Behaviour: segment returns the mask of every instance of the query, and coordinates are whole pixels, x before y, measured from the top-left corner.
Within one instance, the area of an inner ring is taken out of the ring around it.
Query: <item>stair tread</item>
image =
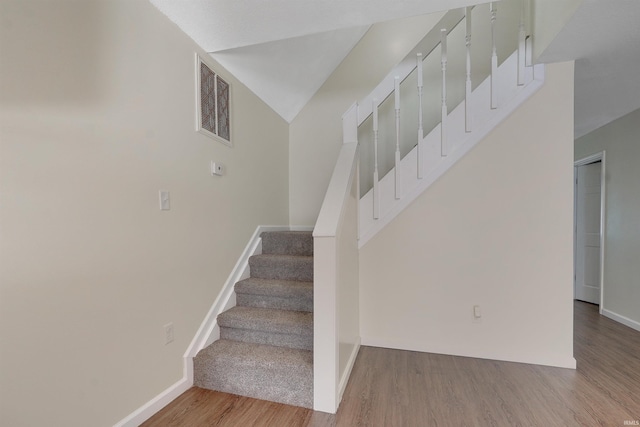
[[[313,335],[313,313],[307,312],[239,306],[235,306],[219,315],[217,319],[220,326],[223,327],[289,334],[308,335]]]
[[[205,388],[293,405],[313,408],[313,355],[312,351],[220,339],[199,352],[194,361],[194,385]]]
[[[251,277],[256,277],[270,279],[277,279],[307,281],[313,281],[313,276],[314,260],[313,256],[299,255],[271,254],[252,255],[249,259],[250,273]]]
[[[313,373],[313,352],[309,350],[282,347],[222,339],[216,341],[198,353],[197,358],[217,358],[225,361],[229,361],[237,365],[243,365],[247,367],[261,367],[272,368],[277,366],[289,369],[291,368],[298,367],[304,370],[308,369],[311,374]]]
[[[306,255],[309,256],[313,255],[313,237],[311,231],[275,231],[273,232],[264,232],[261,234],[263,253]]]
[[[254,255],[249,258],[256,259],[263,259],[286,260],[290,260],[294,261],[299,260],[303,260],[307,261],[309,260],[313,260],[313,255],[303,255],[281,254],[264,253],[262,254]]]
[[[239,293],[270,296],[313,296],[313,282],[275,279],[268,279],[251,277],[235,283],[235,292]]]

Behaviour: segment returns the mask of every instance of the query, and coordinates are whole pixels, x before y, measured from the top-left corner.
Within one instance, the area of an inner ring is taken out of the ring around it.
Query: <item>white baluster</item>
[[[373,185],[373,218],[378,220],[380,209],[379,186],[378,157],[378,103],[377,99],[373,99],[372,103],[373,119],[373,131],[374,153],[374,162]]]
[[[417,154],[417,178],[422,179],[424,175],[423,146],[424,133],[423,130],[423,62],[422,53],[417,53],[417,78],[418,100],[418,131]]]
[[[395,103],[395,115],[396,137],[395,165],[395,198],[400,199],[401,190],[400,183],[400,86],[400,80],[399,76],[395,76],[394,79]]]
[[[491,66],[491,76],[490,80],[491,84],[491,108],[495,110],[498,106],[497,97],[497,66],[498,62],[497,55],[496,44],[495,27],[497,11],[497,5],[493,2],[490,3],[491,23],[491,35],[492,43]]]
[[[472,90],[471,69],[471,13],[472,7],[466,7],[465,10],[466,32],[465,38],[466,52],[466,74],[465,97],[465,132],[471,132],[472,127],[471,122],[471,94]]]
[[[522,0],[521,7],[521,13],[520,20],[518,28],[518,49],[517,53],[518,71],[518,77],[517,84],[521,86],[524,85],[525,81],[524,72],[525,74],[525,40],[526,36],[525,29],[525,2],[526,1]]]
[[[448,113],[446,95],[446,79],[447,57],[447,29],[441,29],[441,59],[442,81],[442,101],[441,124],[441,156],[445,156],[448,154],[447,139],[447,117]]]

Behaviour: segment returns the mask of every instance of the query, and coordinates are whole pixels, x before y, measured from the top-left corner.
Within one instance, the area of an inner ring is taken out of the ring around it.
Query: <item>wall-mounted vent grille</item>
[[[202,60],[200,56],[196,54],[197,100],[197,130],[204,134],[219,140],[227,145],[231,145],[231,117],[230,113],[231,107],[230,103],[231,93],[230,85],[212,70],[210,66]]]

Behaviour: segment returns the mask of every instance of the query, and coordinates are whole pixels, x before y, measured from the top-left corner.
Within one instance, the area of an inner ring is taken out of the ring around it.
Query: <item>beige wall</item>
[[[364,344],[450,354],[570,367],[574,366],[572,337],[573,205],[573,63],[548,65],[546,84],[367,244],[360,251],[360,291],[361,335]],[[473,305],[481,305],[482,322],[474,322],[472,310]]]
[[[640,109],[635,111],[576,140],[575,147],[575,159],[579,160],[593,154],[606,150],[606,207],[604,285],[603,309],[616,315],[625,317],[635,323],[637,329],[640,325],[640,266],[638,259],[640,252],[640,228],[637,223],[640,216],[640,198],[638,194],[640,179],[640,169],[637,163],[640,158]]]
[[[373,25],[361,40],[318,91],[290,125],[289,172],[290,221],[292,225],[311,225],[315,224],[342,142],[342,127],[341,116],[355,101],[367,95],[406,55],[443,15],[443,13],[426,15],[391,21]]]
[[[217,67],[233,86],[233,149],[194,132],[194,43],[146,0],[59,1],[33,0],[3,0],[0,4],[0,197],[0,424],[4,426],[111,426],[182,377],[182,356],[257,224],[288,224],[288,125],[236,80]],[[223,161],[228,171],[224,178],[209,176],[209,161]],[[171,211],[158,211],[159,189],[171,191]],[[174,322],[176,340],[165,347],[163,325]]]

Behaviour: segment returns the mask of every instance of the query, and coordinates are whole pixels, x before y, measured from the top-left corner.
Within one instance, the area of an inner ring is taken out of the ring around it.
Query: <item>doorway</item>
[[[599,305],[602,312],[604,288],[603,287],[604,248],[605,184],[605,153],[601,152],[575,162],[574,167],[575,186],[574,191],[574,299]]]

